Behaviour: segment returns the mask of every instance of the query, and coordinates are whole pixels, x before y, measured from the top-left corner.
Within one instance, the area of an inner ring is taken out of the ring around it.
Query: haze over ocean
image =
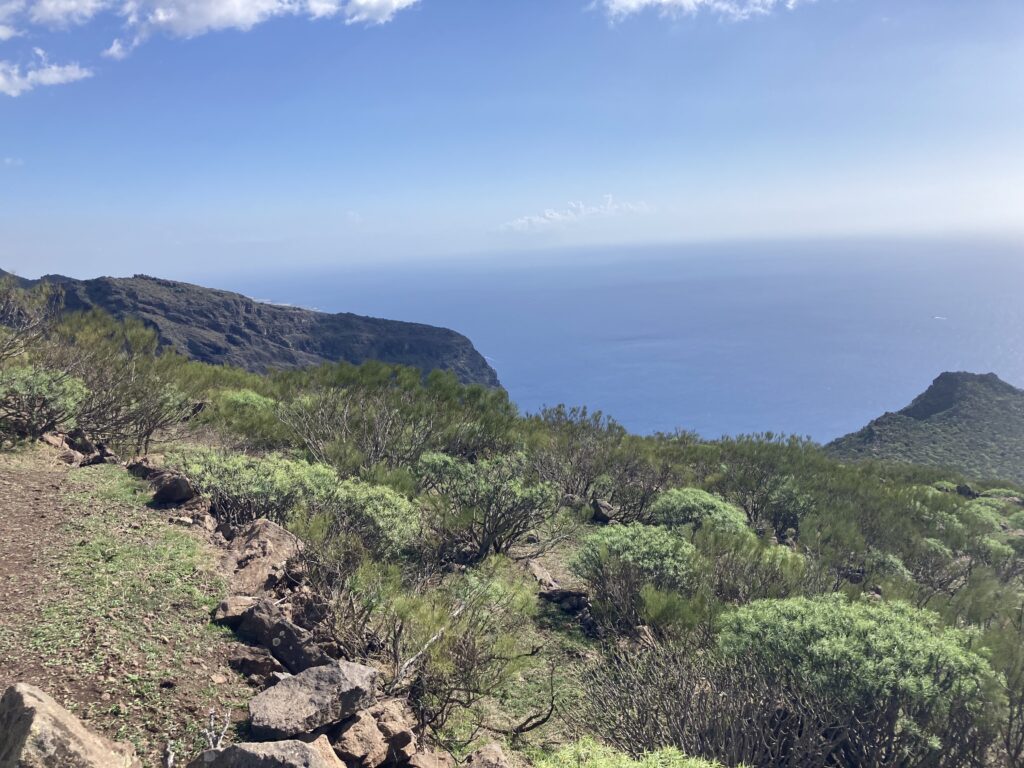
[[[807,435],[823,442],[860,427],[883,412],[904,407],[943,370],[993,371],[1012,384],[1024,387],[1024,246],[983,242],[860,242],[683,246],[600,252],[547,253],[496,263],[450,262],[442,266],[389,265],[221,278],[218,284],[260,299],[447,326],[466,334],[492,363],[515,402],[527,412],[559,401],[603,410],[634,431],[645,433],[682,427],[709,437],[768,430]]]

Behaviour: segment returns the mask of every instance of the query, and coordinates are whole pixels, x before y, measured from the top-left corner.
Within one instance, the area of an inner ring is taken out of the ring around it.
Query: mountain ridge
[[[884,413],[860,430],[837,439],[826,446],[826,451],[840,459],[880,459],[954,468],[972,476],[984,478],[1000,478],[1024,484],[1024,392],[991,373],[979,374],[960,371],[941,373],[927,389],[902,410]]]
[[[501,385],[496,373],[468,338],[448,328],[344,313],[332,314],[298,307],[261,302],[238,293],[139,274],[128,278],[104,277],[82,280],[59,275],[46,275],[34,281],[12,275],[23,287],[46,283],[62,286],[66,311],[87,311],[97,307],[118,318],[135,317],[156,330],[162,344],[202,362],[233,365],[260,373],[275,368],[294,368],[341,361],[357,364],[370,360],[415,367],[427,372],[436,369],[452,371],[461,382],[496,387]],[[10,275],[0,268],[0,277]]]

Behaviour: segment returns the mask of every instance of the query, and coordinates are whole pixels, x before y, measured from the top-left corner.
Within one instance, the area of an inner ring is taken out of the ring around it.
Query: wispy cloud
[[[0,93],[13,97],[21,95],[38,87],[70,83],[90,77],[92,72],[76,63],[62,64],[54,64],[49,61],[44,51],[37,48],[33,50],[37,61],[26,67],[7,61],[0,61]]]
[[[234,29],[245,31],[276,17],[295,16],[313,19],[338,18],[349,24],[382,24],[388,22],[400,11],[416,4],[420,0],[30,0],[0,0],[0,22],[11,37],[18,33],[14,23],[61,29],[81,25],[103,16],[120,19],[121,33],[103,53],[109,58],[121,59],[156,32],[178,37],[189,38],[220,30]]]
[[[0,159],[0,167],[9,168],[21,167],[24,163],[20,158],[10,157],[4,157]]]
[[[816,1],[814,0],[600,0],[603,6],[612,18],[620,18],[647,10],[654,10],[666,15],[693,15],[703,12],[708,12],[736,20],[744,20],[755,16],[767,14],[782,8],[792,10],[799,5]]]
[[[565,209],[548,209],[540,214],[523,216],[504,223],[500,228],[504,231],[521,232],[543,232],[578,225],[589,220],[604,219],[627,215],[640,215],[650,213],[652,208],[645,202],[628,202],[615,200],[612,195],[606,195],[600,204],[592,205],[581,202],[570,202]]]

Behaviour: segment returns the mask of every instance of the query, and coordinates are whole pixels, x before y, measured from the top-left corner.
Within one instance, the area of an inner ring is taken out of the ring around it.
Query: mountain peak
[[[908,406],[898,412],[885,414],[857,432],[838,439],[826,447],[836,457],[849,459],[872,458],[948,467],[970,475],[987,478],[1000,478],[1024,484],[1024,391],[1005,382],[993,373],[946,372],[939,375],[928,388]]]

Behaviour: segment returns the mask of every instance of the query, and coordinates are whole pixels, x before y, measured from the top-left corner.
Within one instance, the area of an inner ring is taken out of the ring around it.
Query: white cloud
[[[541,232],[573,226],[585,221],[595,219],[604,219],[626,215],[637,215],[651,213],[651,208],[644,202],[628,202],[618,201],[611,195],[606,195],[601,204],[591,205],[581,202],[570,202],[567,208],[559,210],[549,208],[540,214],[523,216],[505,223],[501,227],[502,231],[525,232]]]
[[[92,72],[76,63],[60,65],[50,63],[45,53],[37,48],[34,52],[39,62],[24,68],[10,61],[0,61],[0,93],[15,97],[41,86],[58,85],[77,81],[90,77]]]
[[[62,26],[85,23],[110,6],[107,0],[36,0],[29,10],[29,17],[33,23],[45,25]]]
[[[13,27],[4,24],[0,24],[0,42],[9,40],[20,35],[19,31]]]
[[[656,10],[665,15],[693,15],[706,11],[737,20],[744,20],[754,16],[767,14],[780,8],[792,10],[798,6],[815,0],[601,0],[601,3],[612,18],[620,18],[647,10]]]

